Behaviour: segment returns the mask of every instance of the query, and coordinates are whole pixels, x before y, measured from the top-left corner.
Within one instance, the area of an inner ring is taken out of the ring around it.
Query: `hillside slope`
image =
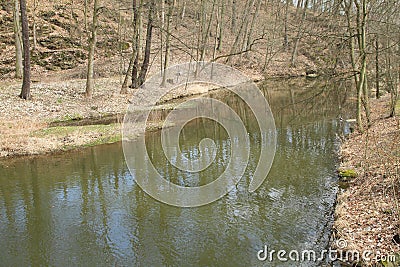
[[[284,5],[276,2],[262,2],[259,12],[254,24],[252,39],[257,40],[251,52],[235,56],[231,64],[236,67],[252,75],[268,74],[266,76],[295,76],[304,75],[307,70],[323,69],[327,67],[327,62],[331,62],[329,48],[327,43],[322,43],[318,36],[318,31],[326,31],[323,18],[319,17],[321,28],[317,30],[314,26],[316,19],[311,13],[307,18],[298,50],[297,62],[294,68],[290,63],[293,47],[298,31],[298,23],[299,17],[294,6],[289,8],[287,27],[288,26],[289,48],[283,49],[284,31]],[[85,78],[85,67],[91,17],[91,7],[88,6],[86,24],[85,21],[83,1],[61,1],[39,0],[38,5],[35,9],[31,0],[28,5],[29,22],[32,36],[34,21],[36,26],[37,46],[33,49],[33,37],[31,37],[32,51],[33,75],[34,79],[41,79],[46,76],[57,77],[61,74],[63,78],[70,79]],[[111,77],[121,75],[126,71],[132,49],[131,45],[133,34],[131,23],[131,1],[121,1],[101,0],[100,24],[96,54],[96,77]],[[171,53],[171,64],[186,62],[196,57],[197,44],[197,32],[199,28],[199,7],[197,3],[188,2],[185,7],[184,18],[182,19],[183,6],[177,5],[171,19],[172,28]],[[14,76],[15,53],[13,31],[12,1],[1,0],[0,5],[0,75],[4,78],[10,78]],[[216,27],[223,25],[223,39],[220,51],[216,51],[216,57],[223,56],[218,62],[225,63],[225,55],[230,54],[241,22],[244,7],[239,6],[236,20],[238,25],[236,31],[230,29],[232,18],[229,8],[225,12],[221,25],[216,25],[215,21],[210,25],[211,29],[206,48],[206,59],[211,60],[213,55]],[[160,28],[161,13],[158,9],[152,48],[152,71],[159,71],[162,53],[160,49],[163,45]],[[146,26],[146,12],[144,12],[142,30],[143,40]],[[256,12],[256,7],[252,7],[250,16]],[[310,35],[309,30],[315,31],[314,35]],[[238,5],[244,5],[243,1]],[[210,6],[208,11],[212,10]]]

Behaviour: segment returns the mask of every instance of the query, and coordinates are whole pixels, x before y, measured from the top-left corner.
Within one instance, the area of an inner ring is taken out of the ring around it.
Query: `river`
[[[338,135],[350,129],[339,117],[348,118],[352,107],[344,85],[323,81],[265,81],[259,86],[268,99],[275,118],[277,133],[277,147],[274,162],[268,177],[258,190],[250,194],[247,189],[250,177],[256,165],[259,149],[260,134],[251,115],[244,115],[251,142],[250,161],[244,176],[238,186],[216,202],[198,208],[178,208],[158,202],[140,189],[126,166],[121,143],[100,146],[56,155],[0,161],[0,266],[301,266],[317,266],[317,262],[281,262],[276,259],[272,262],[258,260],[257,253],[266,246],[271,250],[299,251],[310,250],[321,251],[327,247],[333,218],[333,211],[337,190],[337,161]],[[183,174],[170,165],[162,154],[159,132],[146,133],[146,142],[150,157],[157,169],[175,183],[196,184],[206,184],[221,171],[229,154],[229,137],[215,122],[200,119],[189,123],[182,132],[182,151],[190,156],[197,153],[197,143],[206,136],[213,139],[218,149],[216,163],[202,174]],[[239,110],[246,110],[234,95],[216,91],[210,94],[216,98],[224,99]]]

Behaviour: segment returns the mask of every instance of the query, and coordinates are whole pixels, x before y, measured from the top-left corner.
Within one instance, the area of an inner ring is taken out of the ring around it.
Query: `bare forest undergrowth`
[[[362,252],[371,251],[371,258],[379,252],[383,255],[392,254],[399,251],[400,245],[397,237],[400,227],[399,223],[400,215],[400,174],[400,121],[398,117],[387,118],[384,114],[389,114],[388,95],[380,99],[374,99],[372,103],[372,127],[362,134],[356,132],[351,134],[347,140],[342,144],[341,153],[341,171],[354,170],[358,176],[350,180],[349,187],[343,192],[339,194],[336,209],[336,217],[335,226],[337,239],[344,239],[347,243],[345,250]],[[363,263],[370,266],[378,263],[371,261]]]

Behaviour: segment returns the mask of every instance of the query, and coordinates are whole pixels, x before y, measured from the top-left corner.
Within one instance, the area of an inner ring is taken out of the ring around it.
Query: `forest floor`
[[[374,99],[372,103],[372,127],[362,134],[356,132],[352,133],[342,145],[340,154],[341,160],[340,172],[344,176],[341,180],[348,180],[347,188],[339,194],[335,214],[335,222],[334,226],[336,238],[336,248],[348,251],[357,251],[361,254],[366,251],[372,252],[368,257],[372,258],[377,256],[376,260],[363,259],[363,265],[370,266],[375,266],[384,255],[396,255],[396,265],[385,265],[385,261],[380,261],[386,266],[397,266],[400,261],[400,254],[394,254],[400,251],[400,239],[398,235],[400,226],[400,182],[400,117],[389,118],[383,114],[390,114],[388,105],[390,96],[386,96],[380,99]]]

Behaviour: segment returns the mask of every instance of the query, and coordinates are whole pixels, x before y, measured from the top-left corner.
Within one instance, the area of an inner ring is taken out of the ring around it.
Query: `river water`
[[[257,257],[257,252],[267,246],[269,250],[303,251],[312,249],[318,252],[326,248],[331,230],[333,211],[337,189],[336,165],[338,160],[335,152],[338,146],[337,136],[348,130],[348,125],[344,125],[338,118],[348,118],[351,105],[344,86],[323,81],[265,81],[260,87],[268,99],[274,115],[278,134],[276,154],[272,168],[266,180],[256,192],[250,194],[247,189],[250,177],[257,163],[260,137],[254,119],[234,96],[223,92],[212,92],[213,96],[226,102],[242,113],[251,141],[251,160],[243,178],[235,189],[216,202],[197,208],[177,208],[156,201],[141,190],[136,184],[125,163],[121,144],[105,145],[58,155],[0,161],[0,266],[227,266],[317,266],[320,262],[279,262],[276,257],[274,261],[260,261]],[[150,157],[157,169],[175,183],[194,184],[206,184],[222,170],[229,153],[229,137],[215,122],[207,120],[195,120],[187,125],[182,132],[182,151],[188,155],[196,155],[198,142],[205,137],[213,139],[218,149],[216,163],[202,174],[183,174],[170,166],[161,151],[160,134],[156,132],[146,134],[146,142]]]

